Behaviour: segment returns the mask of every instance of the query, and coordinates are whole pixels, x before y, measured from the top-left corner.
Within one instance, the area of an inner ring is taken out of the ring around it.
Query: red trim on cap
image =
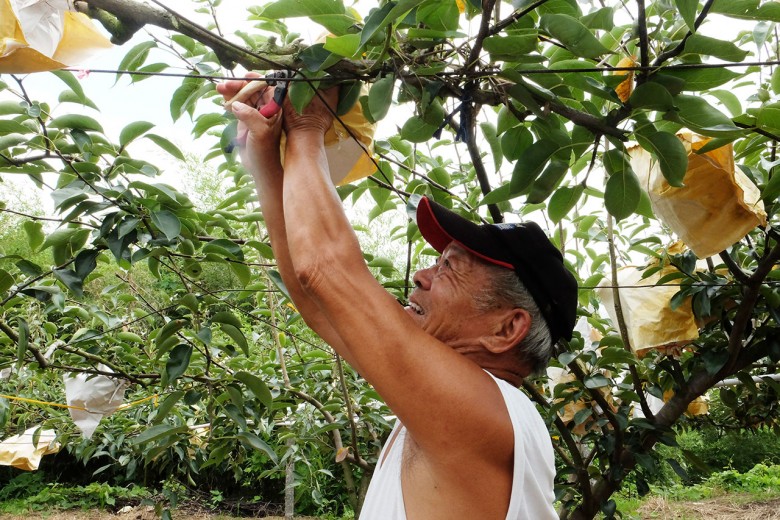
[[[453,241],[470,253],[482,259],[483,260],[498,266],[513,270],[516,268],[512,264],[491,258],[472,249],[467,246],[459,241],[453,239]]]
[[[417,224],[424,239],[440,253],[442,252],[447,245],[455,239],[447,233],[437,220],[430,205],[429,200],[424,196],[418,204],[417,211]],[[420,211],[424,208],[424,212]],[[420,218],[422,215],[423,219]]]
[[[444,229],[438,221],[431,207],[430,202],[427,197],[423,197],[419,202],[417,210],[418,214],[417,223],[421,233],[427,242],[432,246],[440,253],[451,243],[454,242],[467,251],[472,254],[483,260],[498,266],[514,270],[516,267],[509,263],[494,259],[474,250],[453,237]],[[420,208],[424,203],[425,215],[424,223],[421,223],[419,218]]]

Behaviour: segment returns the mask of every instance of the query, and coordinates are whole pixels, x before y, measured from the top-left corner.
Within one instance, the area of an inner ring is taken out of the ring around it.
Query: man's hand
[[[239,121],[237,131],[236,141],[241,147],[240,153],[245,164],[259,154],[257,158],[262,161],[272,160],[279,161],[279,145],[282,127],[281,112],[267,118],[258,111],[273,99],[274,87],[269,87],[262,81],[231,80],[217,84],[217,92],[223,95],[226,101],[226,109],[231,110]],[[248,73],[246,77],[262,77],[256,73]]]
[[[338,101],[338,87],[334,87],[326,90],[322,90],[317,92],[311,101],[304,109],[302,114],[298,114],[287,98],[283,106],[284,120],[284,128],[287,133],[291,135],[299,132],[315,132],[323,134],[331,127]]]

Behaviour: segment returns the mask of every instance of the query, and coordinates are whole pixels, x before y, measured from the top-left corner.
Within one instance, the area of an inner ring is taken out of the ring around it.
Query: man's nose
[[[419,270],[415,273],[413,277],[413,281],[416,287],[426,290],[430,289],[430,284],[434,267],[430,267],[428,268]]]

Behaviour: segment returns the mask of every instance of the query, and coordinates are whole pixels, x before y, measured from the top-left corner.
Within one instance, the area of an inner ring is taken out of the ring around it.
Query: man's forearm
[[[277,157],[270,165],[250,168],[255,183],[262,212],[279,271],[294,304],[306,323],[326,342],[336,349],[341,350],[342,341],[327,321],[317,305],[304,292],[294,272],[287,241],[287,236],[283,205],[283,169]]]

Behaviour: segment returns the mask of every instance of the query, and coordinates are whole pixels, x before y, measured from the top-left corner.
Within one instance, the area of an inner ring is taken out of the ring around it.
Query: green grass
[[[626,519],[640,519],[638,511],[649,497],[661,497],[668,501],[677,502],[697,501],[711,499],[727,495],[736,503],[759,502],[780,498],[780,466],[769,466],[758,464],[749,471],[742,473],[732,470],[714,473],[706,480],[700,484],[690,485],[679,483],[663,488],[652,487],[650,494],[646,497],[640,498],[636,494],[620,493],[614,497],[618,505],[618,509]]]
[[[151,492],[144,488],[134,485],[127,487],[112,486],[104,483],[94,482],[84,486],[75,486],[69,487],[45,482],[42,473],[22,473],[10,481],[0,489],[0,513],[15,514],[23,514],[29,511],[41,511],[51,509],[81,509],[102,508],[113,506],[119,501],[139,502],[152,496]]]

